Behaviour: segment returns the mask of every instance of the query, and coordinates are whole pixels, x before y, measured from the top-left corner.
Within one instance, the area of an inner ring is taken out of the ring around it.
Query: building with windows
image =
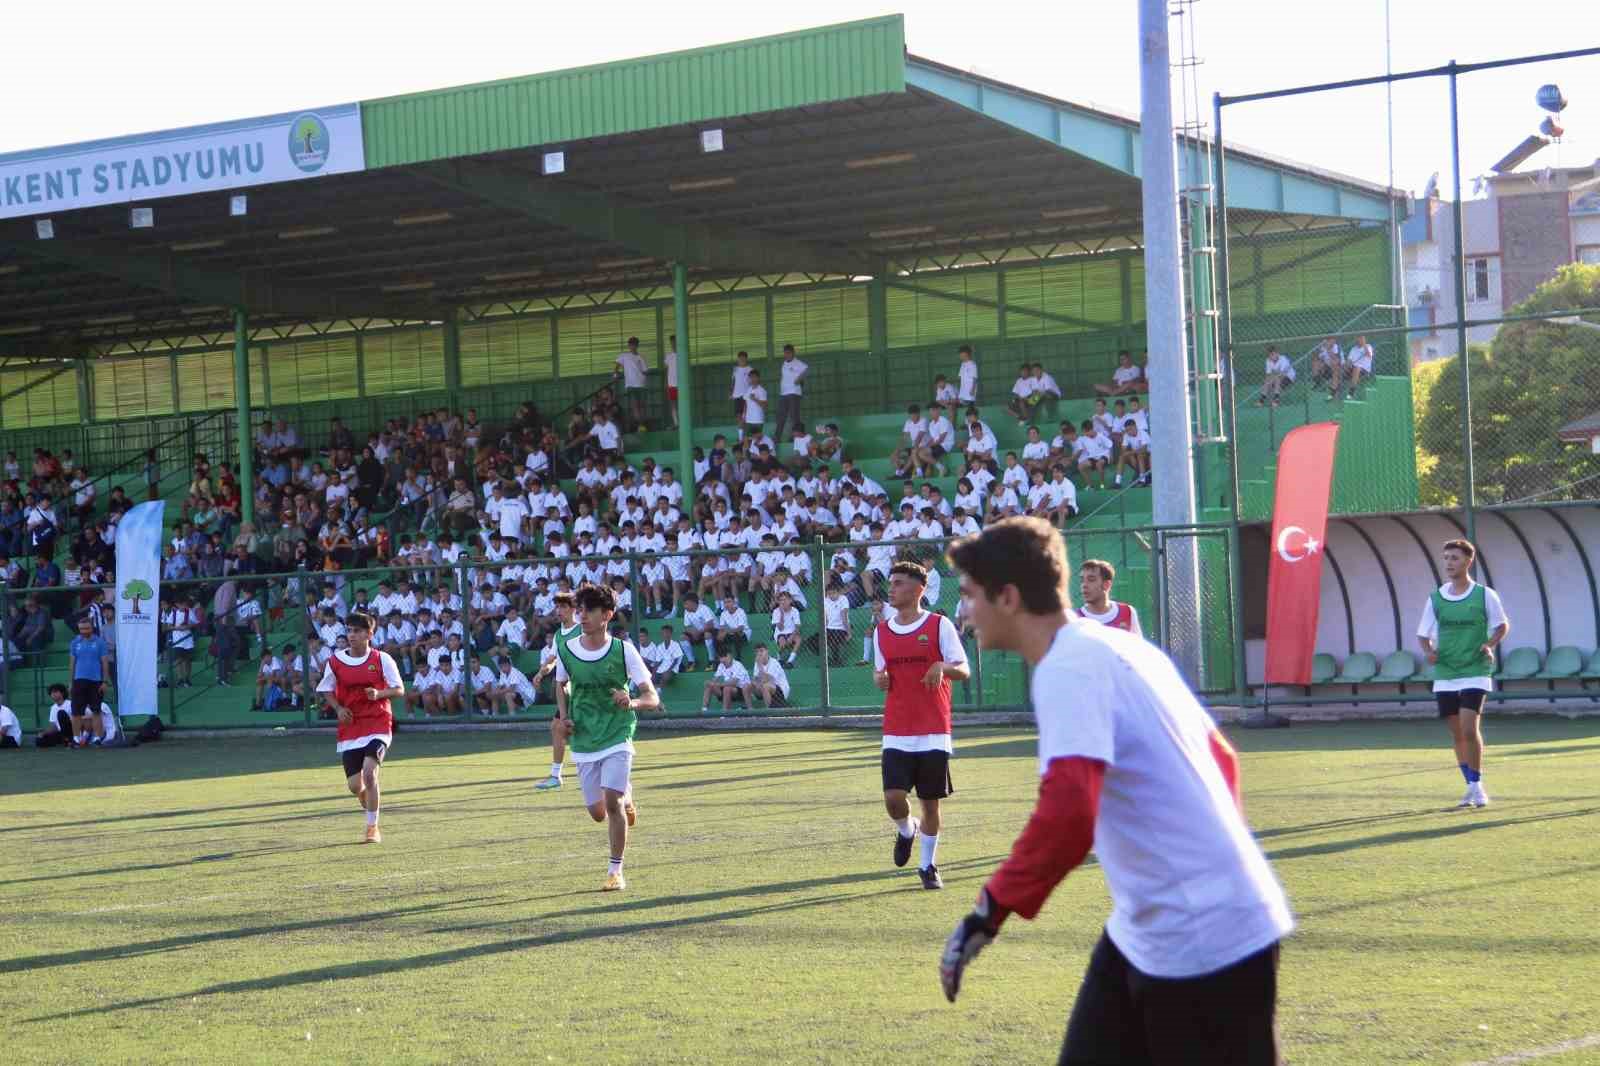
[[[1485,195],[1463,203],[1463,227],[1467,272],[1465,316],[1470,320],[1496,319],[1506,314],[1568,262],[1600,263],[1600,161],[1584,166],[1493,175],[1483,180]],[[1435,327],[1409,335],[1412,363],[1456,355],[1456,298],[1452,271],[1455,259],[1451,203],[1433,195],[1417,200],[1402,230],[1406,294],[1409,325]],[[1499,328],[1493,324],[1469,328],[1468,343],[1488,343]]]

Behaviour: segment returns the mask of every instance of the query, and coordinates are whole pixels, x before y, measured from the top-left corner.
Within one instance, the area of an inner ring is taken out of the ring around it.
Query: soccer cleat
[[[918,870],[922,883],[922,887],[926,890],[933,890],[942,889],[944,886],[936,865],[931,865]]]
[[[1464,794],[1456,806],[1459,809],[1473,806],[1474,792],[1473,786],[1469,784]]]
[[[606,892],[620,891],[624,890],[626,886],[626,881],[621,871],[608,874],[601,891]]]
[[[552,774],[538,783],[534,786],[535,790],[542,791],[558,789],[562,786],[562,778]]]
[[[635,826],[637,819],[637,810],[635,805],[632,801],[631,797],[624,798],[624,811],[628,827],[631,828]]]
[[[382,839],[380,828],[377,824],[371,824],[366,827],[363,842],[371,844],[381,843]]]
[[[909,860],[913,844],[920,825],[918,820],[912,818],[911,825],[912,831],[910,836],[901,835],[897,827],[893,852],[893,862],[896,867],[904,867]]]
[[[1486,792],[1480,782],[1474,782],[1469,789],[1469,796],[1472,806],[1476,808],[1486,807],[1490,804],[1490,800]]]

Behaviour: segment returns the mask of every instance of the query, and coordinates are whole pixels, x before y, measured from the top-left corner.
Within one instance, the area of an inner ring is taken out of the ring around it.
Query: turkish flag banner
[[[1325,422],[1301,426],[1288,433],[1281,444],[1278,455],[1268,588],[1265,679],[1267,684],[1309,685],[1318,626],[1323,551],[1339,423]]]

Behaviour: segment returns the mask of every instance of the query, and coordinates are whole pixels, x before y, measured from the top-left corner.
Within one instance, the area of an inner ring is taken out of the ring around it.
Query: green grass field
[[[1102,877],[1092,865],[1067,879],[1036,923],[1015,920],[972,968],[960,1003],[944,1003],[935,966],[945,936],[1024,823],[1036,778],[1029,731],[986,729],[961,734],[941,858],[949,890],[932,894],[889,864],[890,832],[877,795],[877,736],[847,731],[643,734],[635,767],[641,821],[628,854],[628,892],[602,897],[605,834],[581,811],[575,777],[557,794],[531,791],[549,756],[533,733],[402,734],[385,770],[384,844],[359,847],[362,820],[324,738],[173,739],[128,752],[0,752],[0,884],[4,885],[0,946],[7,1014],[0,1055],[8,1063],[783,1063],[1053,1063],[1080,973],[1108,907]],[[1436,722],[1303,727],[1268,734],[1234,733],[1244,756],[1247,813],[1287,887],[1301,926],[1283,952],[1280,1025],[1290,1063],[1475,1063],[1600,1033],[1600,721],[1491,721],[1490,809],[1451,811],[1462,787]],[[1537,1059],[1548,1066],[1600,1061],[1600,1044]]]

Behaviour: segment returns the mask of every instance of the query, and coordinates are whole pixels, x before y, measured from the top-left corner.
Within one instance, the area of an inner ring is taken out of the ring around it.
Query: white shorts
[[[615,752],[598,760],[578,763],[577,767],[583,799],[588,807],[602,801],[604,788],[625,794],[629,791],[631,767],[633,759],[633,751],[624,750]]]

